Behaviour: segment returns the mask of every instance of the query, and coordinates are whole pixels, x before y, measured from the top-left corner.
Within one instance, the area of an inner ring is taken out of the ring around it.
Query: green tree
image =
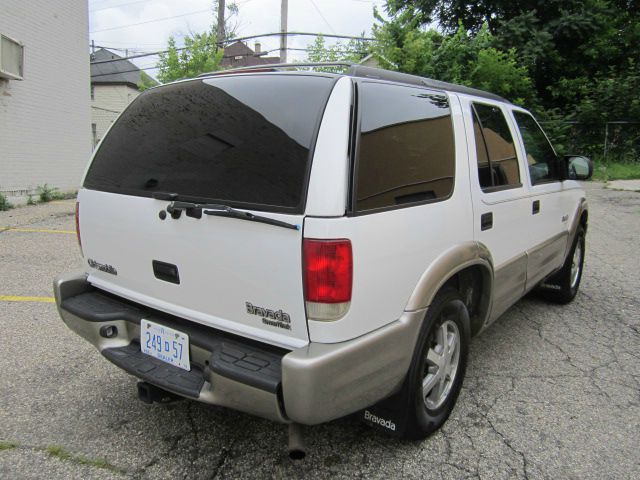
[[[216,31],[217,21],[217,2],[214,2],[212,7],[214,16],[213,26],[210,31],[202,33],[192,33],[184,37],[184,47],[178,48],[174,37],[169,37],[167,53],[160,54],[160,58],[157,65],[159,72],[157,76],[162,83],[166,83],[184,78],[190,78],[206,72],[215,71],[221,68],[220,63],[223,57],[223,50],[217,47],[217,35]],[[233,38],[238,27],[238,21],[239,9],[237,3],[230,3],[226,7],[224,40]]]
[[[143,91],[147,89],[155,86],[158,85],[158,82],[145,72],[141,71],[140,81],[138,83],[138,90]]]
[[[347,42],[337,42],[330,46],[326,45],[325,37],[321,35],[316,37],[313,43],[307,47],[307,57],[305,61],[313,63],[332,62],[338,62],[357,63],[369,54],[369,48],[366,41],[358,39],[352,39]],[[338,67],[327,67],[322,70],[329,71],[337,71],[342,70]]]
[[[395,38],[411,38],[407,33],[397,34],[408,28],[421,36],[427,27],[437,25],[442,33],[443,43],[458,35],[461,27],[471,37],[481,36],[485,28],[492,36],[491,47],[496,51],[473,58],[472,62],[484,63],[484,71],[492,71],[497,65],[512,62],[520,68],[524,67],[533,85],[533,95],[538,101],[533,106],[539,116],[548,120],[547,126],[555,140],[571,145],[570,136],[566,123],[570,121],[582,126],[574,129],[573,136],[579,146],[587,143],[587,151],[601,149],[605,121],[638,119],[638,69],[640,37],[640,6],[638,0],[526,0],[515,2],[511,0],[388,0],[385,9],[396,29]],[[482,80],[477,72],[475,77],[457,67],[466,80],[496,89],[490,78]],[[488,59],[502,56],[498,63]],[[618,142],[622,144],[637,141],[632,139]],[[502,71],[506,82],[512,81]],[[586,129],[586,124],[591,124],[594,128]]]
[[[576,91],[563,89],[561,93],[556,87],[561,79],[593,78],[606,71],[608,75],[624,75],[630,57],[638,58],[638,46],[640,42],[640,11],[637,0],[551,0],[543,2],[536,0],[525,0],[517,2],[510,0],[387,0],[386,10],[394,19],[407,14],[414,18],[417,28],[436,21],[445,33],[455,34],[461,24],[470,34],[477,34],[485,25],[495,38],[494,47],[505,52],[514,49],[519,64],[527,67],[536,88],[537,94],[546,106],[573,107]]]
[[[387,22],[378,15],[379,24],[374,26],[373,32],[377,41],[374,48],[374,54],[385,59],[401,71],[490,91],[504,96],[518,103],[534,101],[533,85],[526,68],[518,64],[515,49],[504,51],[497,48],[495,39],[485,24],[476,34],[470,35],[461,25],[454,34],[449,35],[443,34],[434,29],[426,29],[420,28],[419,22],[411,11],[404,11]]]
[[[157,76],[162,83],[166,83],[184,78],[190,78],[206,72],[213,71],[220,69],[220,63],[223,54],[223,50],[218,50],[216,44],[216,35],[214,31],[206,33],[198,34],[184,37],[184,47],[179,50],[176,45],[175,39],[171,36],[168,43],[168,52],[160,55],[160,59],[158,63],[159,72]]]

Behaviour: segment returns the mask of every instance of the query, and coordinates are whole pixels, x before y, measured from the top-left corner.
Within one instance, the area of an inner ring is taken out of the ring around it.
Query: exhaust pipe
[[[301,460],[305,458],[306,454],[306,449],[304,445],[303,436],[302,425],[295,423],[291,423],[288,427],[288,452],[290,460]]]

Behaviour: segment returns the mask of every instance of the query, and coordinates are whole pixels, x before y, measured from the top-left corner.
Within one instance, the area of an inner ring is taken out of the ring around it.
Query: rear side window
[[[453,190],[455,167],[455,148],[450,108],[447,97],[442,94],[423,89],[366,82],[361,84],[360,92],[361,104],[361,127],[355,187],[356,210],[361,211],[392,207],[447,198]]]
[[[514,115],[520,131],[526,152],[528,166],[532,185],[554,181],[559,181],[559,176],[556,161],[556,154],[544,133],[532,116],[526,113],[515,111]]]
[[[473,103],[472,110],[479,182],[484,192],[521,186],[519,167],[513,138],[505,118],[501,110],[495,106]]]
[[[290,75],[257,75],[253,74],[183,82],[150,90],[139,96],[121,116],[104,140],[89,170],[84,184],[84,188],[148,197],[155,192],[177,193],[182,200],[217,202],[235,206],[276,211],[302,211],[310,167],[311,154],[318,124],[334,82],[330,77]]]

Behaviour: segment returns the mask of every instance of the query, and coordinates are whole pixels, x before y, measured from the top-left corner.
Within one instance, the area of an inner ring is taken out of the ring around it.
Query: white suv
[[[576,180],[589,178],[593,166],[585,157],[559,158],[531,114],[493,94],[408,75],[357,66],[342,74],[302,71],[274,66],[255,71],[224,72],[153,88],[140,95],[119,117],[94,154],[78,195],[77,228],[85,265],[81,272],[64,275],[54,281],[59,314],[70,328],[97,347],[107,359],[138,378],[141,398],[151,402],[170,394],[233,408],[287,424],[318,424],[356,412],[371,425],[408,438],[423,438],[443,424],[454,406],[465,372],[470,340],[530,290],[538,287],[551,299],[566,303],[575,297],[581,278],[587,217],[585,194]]]

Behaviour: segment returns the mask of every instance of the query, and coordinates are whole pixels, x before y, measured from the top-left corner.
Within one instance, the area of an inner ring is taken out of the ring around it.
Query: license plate
[[[190,370],[189,351],[189,338],[187,334],[159,324],[142,319],[141,322],[141,333],[140,337],[141,351],[146,354],[185,370]]]

